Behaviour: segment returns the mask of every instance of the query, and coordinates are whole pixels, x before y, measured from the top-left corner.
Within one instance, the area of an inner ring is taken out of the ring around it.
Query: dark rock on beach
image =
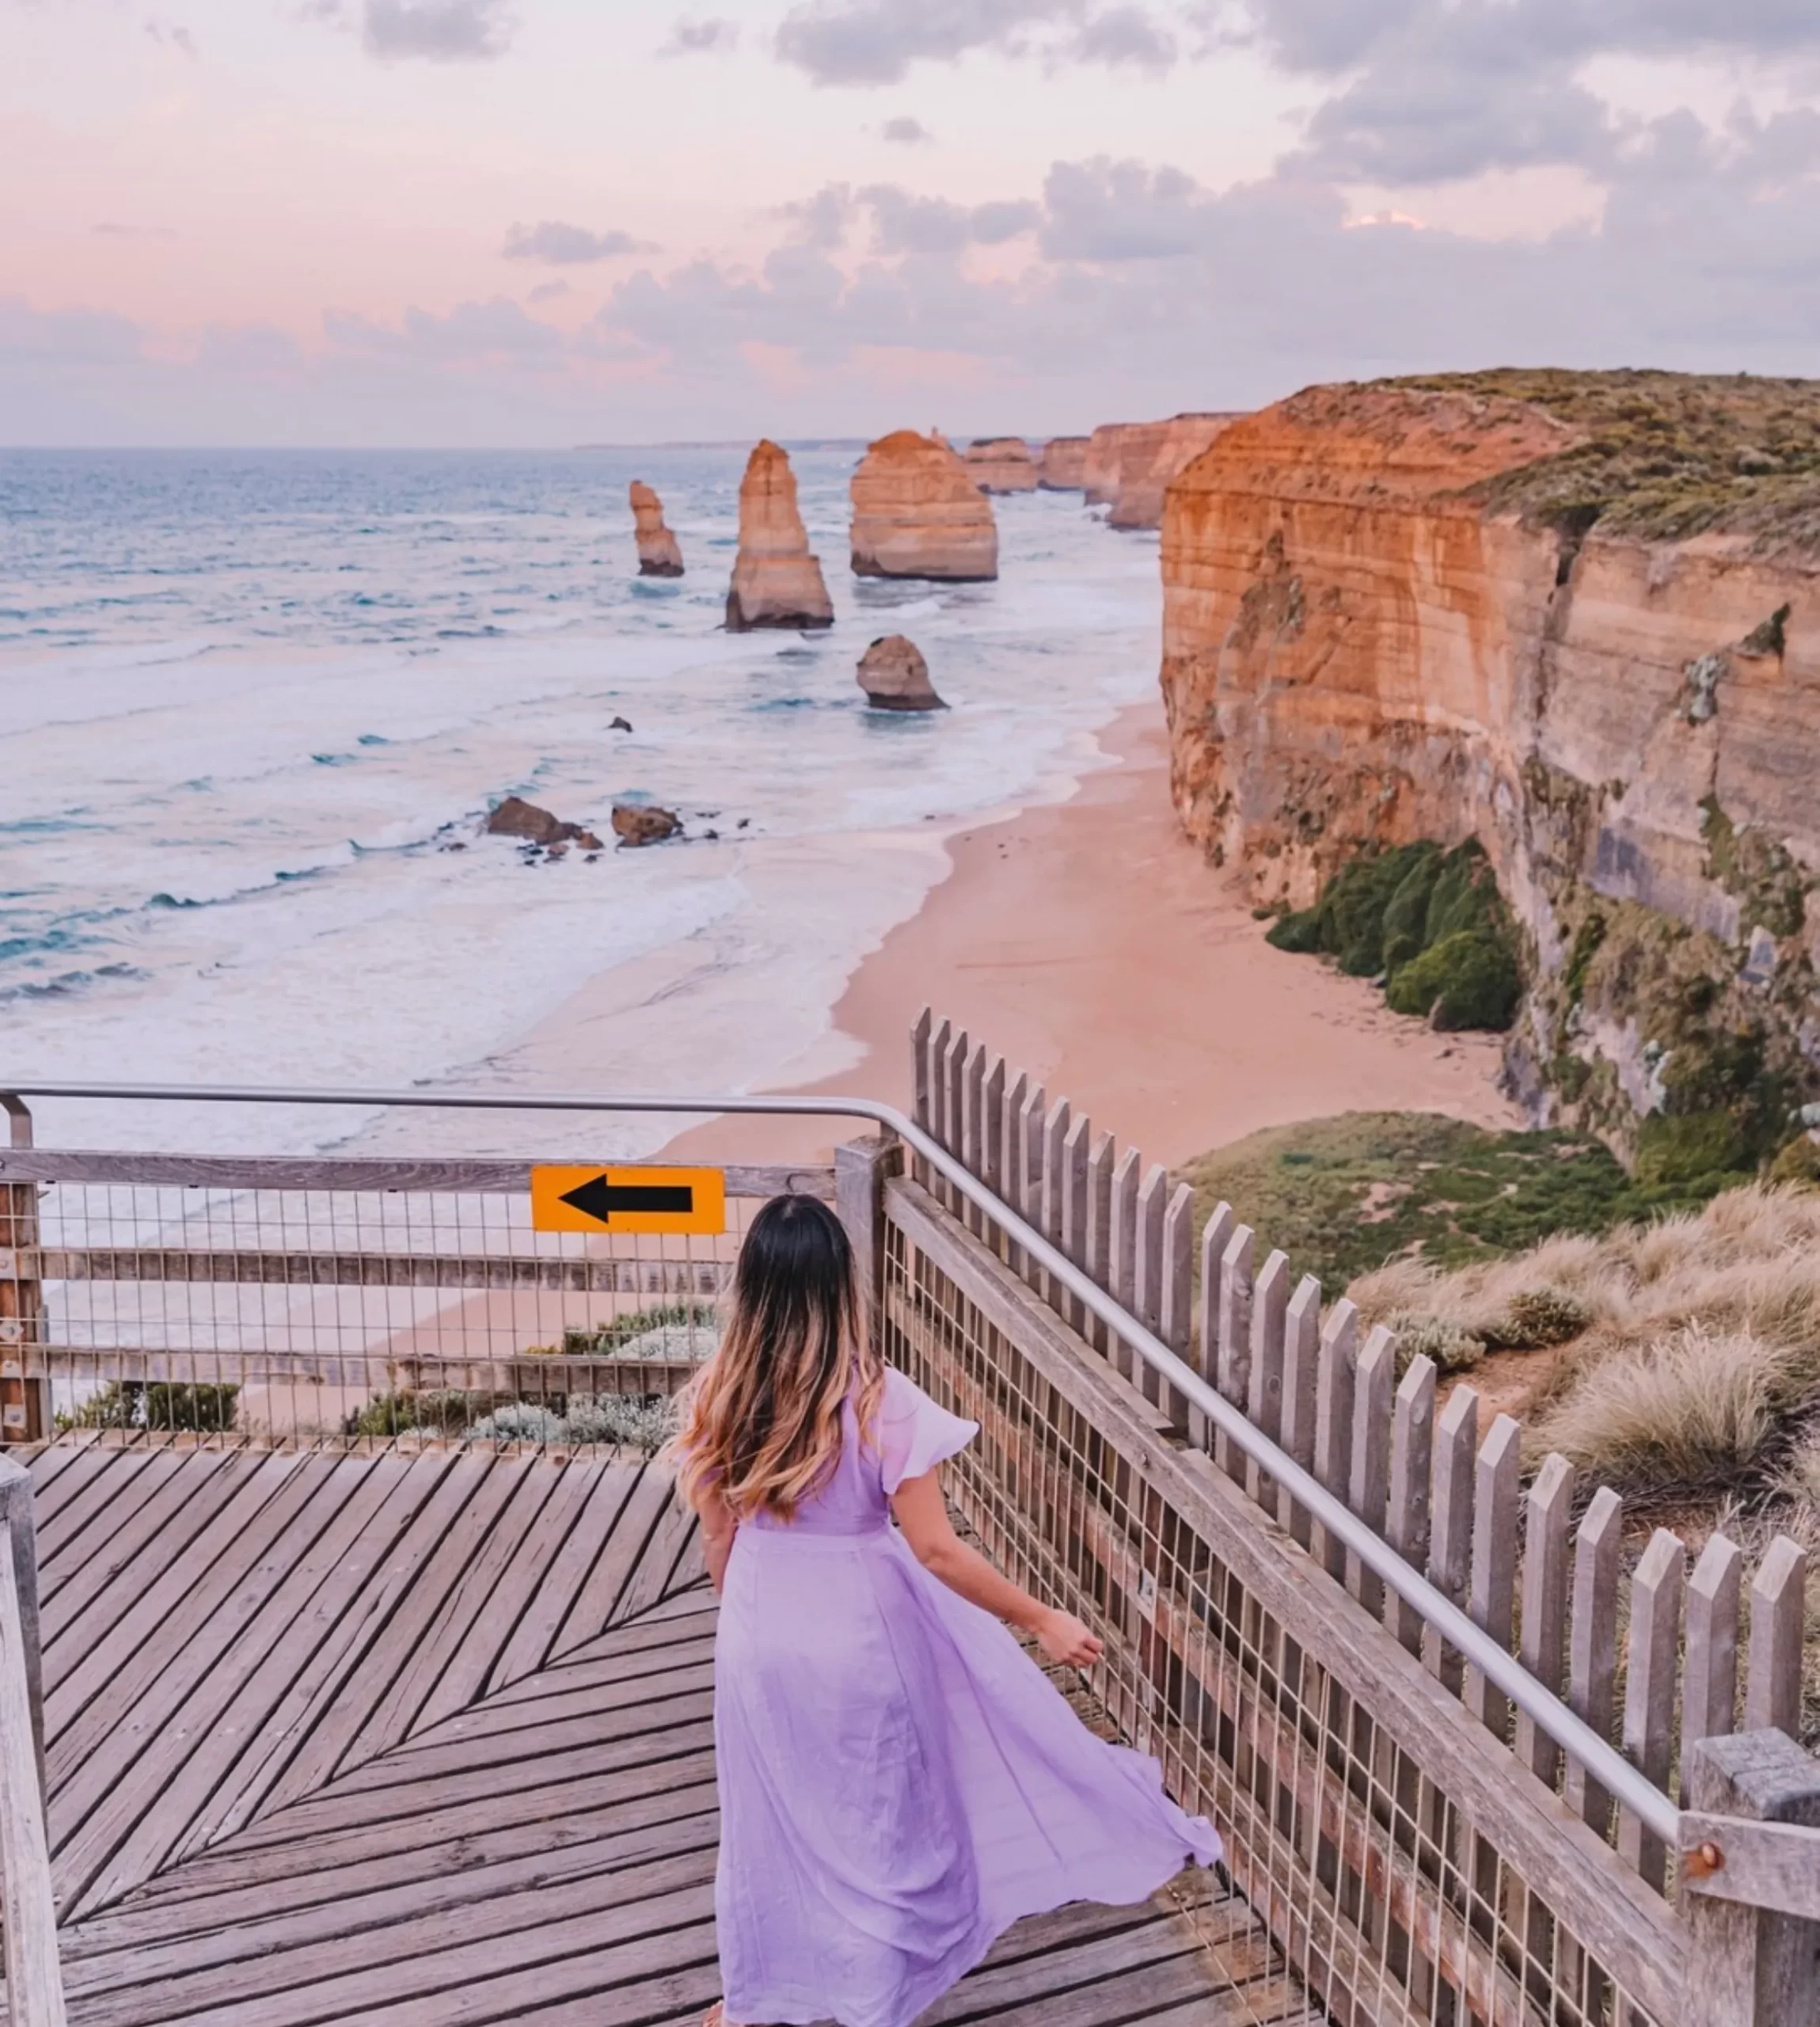
[[[622,847],[641,847],[663,842],[682,833],[682,821],[674,812],[659,807],[615,804],[612,812],[612,827]]]

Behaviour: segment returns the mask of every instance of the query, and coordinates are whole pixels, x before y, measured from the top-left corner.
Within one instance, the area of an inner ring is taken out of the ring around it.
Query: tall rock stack
[[[1100,425],[1092,435],[1085,462],[1084,483],[1086,504],[1115,505],[1123,489],[1148,470],[1160,449],[1169,424],[1165,420],[1153,422]]]
[[[1087,454],[1090,439],[1079,435],[1051,439],[1044,446],[1038,465],[1038,489],[1049,491],[1080,490],[1085,488]]]
[[[727,605],[726,626],[730,632],[766,628],[807,629],[831,626],[834,611],[819,561],[810,551],[788,455],[780,446],[766,439],[752,452],[740,489],[739,545]]]
[[[872,443],[850,481],[852,569],[857,576],[958,581],[991,580],[997,576],[997,532],[991,504],[971,478],[959,457],[940,438],[902,429]]]
[[[643,481],[634,480],[629,486],[629,499],[635,520],[635,535],[640,575],[660,577],[681,577],[685,572],[678,539],[665,524],[660,499],[653,489]]]
[[[1005,437],[973,440],[965,453],[964,462],[969,474],[982,491],[990,493],[1013,493],[1035,490],[1038,482],[1037,467],[1026,443],[1021,438]]]
[[[1225,428],[1241,417],[1236,412],[1206,412],[1178,414],[1165,426],[1162,438],[1147,466],[1121,483],[1108,519],[1111,527],[1123,529],[1160,529],[1162,521],[1165,497],[1168,485],[1216,440]]]

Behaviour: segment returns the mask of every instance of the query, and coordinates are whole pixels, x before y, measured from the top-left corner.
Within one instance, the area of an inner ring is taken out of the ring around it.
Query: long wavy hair
[[[680,1432],[672,1448],[682,1490],[693,1500],[713,1489],[742,1520],[762,1512],[788,1522],[804,1499],[819,1489],[838,1460],[843,1441],[842,1408],[852,1397],[862,1431],[872,1428],[885,1377],[861,1316],[850,1245],[840,1221],[826,1205],[812,1197],[782,1196],[769,1201],[754,1218],[739,1252],[729,1319],[720,1345],[682,1397]]]

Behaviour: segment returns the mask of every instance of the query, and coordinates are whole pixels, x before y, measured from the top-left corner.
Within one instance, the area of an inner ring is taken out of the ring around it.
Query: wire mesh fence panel
[[[889,1189],[882,1322],[887,1355],[946,1406],[978,1422],[982,1434],[952,1467],[958,1501],[990,1554],[1041,1598],[1088,1617],[1108,1641],[1092,1686],[1127,1738],[1160,1759],[1171,1792],[1220,1828],[1233,1881],[1267,1927],[1274,1951],[1233,2000],[1233,2017],[1262,2022],[1325,2017],[1347,2026],[1672,2027],[1684,1944],[1674,1911],[1508,1753],[1488,1751],[1484,1732],[1406,1646],[1290,1541],[1213,1460],[1184,1441],[1168,1402],[1152,1404],[1022,1288],[992,1242],[975,1246],[912,1185]]]
[[[401,1439],[655,1445],[667,1424],[665,1406],[718,1341],[717,1309],[758,1198],[730,1196],[724,1233],[638,1237],[534,1230],[527,1194],[496,1188],[243,1188],[93,1179],[8,1185],[8,1230],[0,1239],[0,1365],[9,1440],[39,1440],[59,1430],[309,1446],[362,1444]]]

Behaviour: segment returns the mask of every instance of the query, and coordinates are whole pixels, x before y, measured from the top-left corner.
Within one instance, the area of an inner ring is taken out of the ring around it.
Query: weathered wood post
[[[1688,1782],[1691,1808],[1682,1818],[1680,1856],[1681,1902],[1688,1930],[1687,1987],[1681,2027],[1820,2027],[1820,1763],[1780,1731],[1764,1730],[1702,1739],[1693,1748]]]
[[[16,2027],[63,2027],[66,2020],[45,1820],[41,1670],[35,1534],[30,1476],[9,1458],[0,1458],[0,1522],[8,1537],[0,1556],[0,1903],[3,1903],[4,1953],[9,2017]]]
[[[853,1253],[859,1298],[876,1347],[882,1352],[886,1231],[883,1194],[886,1181],[902,1173],[904,1150],[894,1135],[839,1145],[835,1150],[835,1200],[837,1214],[847,1233]]]
[[[36,1443],[49,1435],[49,1382],[31,1374],[30,1347],[42,1341],[42,1289],[35,1272],[28,1272],[27,1262],[39,1245],[38,1187],[34,1182],[0,1182],[0,1443]],[[0,1092],[0,1109],[8,1116],[9,1146],[23,1150],[33,1145],[30,1110],[17,1096]]]

